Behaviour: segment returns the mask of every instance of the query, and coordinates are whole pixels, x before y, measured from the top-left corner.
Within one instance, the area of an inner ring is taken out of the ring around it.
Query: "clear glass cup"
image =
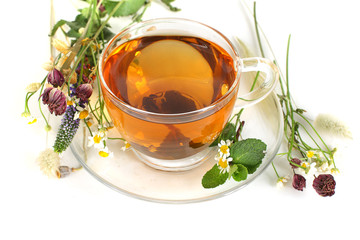
[[[192,169],[205,161],[211,155],[212,149],[208,147],[218,136],[226,124],[234,108],[244,108],[257,103],[267,97],[273,90],[279,77],[278,69],[270,60],[262,58],[248,58],[242,59],[237,49],[228,38],[216,30],[204,24],[190,20],[175,18],[164,18],[145,21],[133,25],[116,35],[109,43],[102,53],[99,64],[100,72],[101,86],[107,109],[115,126],[121,134],[131,145],[138,158],[148,165],[157,169],[168,171],[182,171]],[[106,62],[117,48],[128,41],[135,40],[148,36],[184,36],[205,39],[218,45],[230,56],[235,73],[234,80],[222,97],[202,108],[186,112],[167,114],[148,111],[133,106],[120,97],[109,82],[109,77],[105,74]],[[239,88],[241,88],[241,72],[259,71],[265,74],[264,81],[252,91],[238,96]]]

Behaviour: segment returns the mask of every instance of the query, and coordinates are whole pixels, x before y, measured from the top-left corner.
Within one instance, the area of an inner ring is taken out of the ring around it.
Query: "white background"
[[[49,179],[40,172],[35,160],[39,152],[45,148],[46,137],[41,120],[35,125],[27,125],[20,116],[24,106],[25,86],[29,83],[42,80],[46,73],[40,66],[49,59],[49,1],[29,1],[21,0],[2,2],[1,27],[1,86],[2,90],[1,99],[2,112],[1,116],[0,239],[146,239],[258,239],[262,238],[293,239],[336,239],[347,236],[358,237],[360,208],[358,168],[360,156],[356,150],[360,145],[356,139],[359,135],[358,119],[359,103],[359,26],[360,18],[357,1],[317,1],[257,0],[257,11],[258,19],[274,50],[283,72],[284,68],[288,35],[292,34],[290,53],[290,67],[291,91],[299,107],[307,109],[309,117],[313,118],[320,113],[332,113],[350,125],[355,141],[328,140],[339,147],[338,167],[342,173],[337,177],[336,194],[330,198],[319,197],[309,184],[303,193],[288,186],[280,190],[276,188],[276,176],[270,167],[250,185],[226,197],[202,203],[179,205],[160,204],[147,202],[122,195],[104,186],[83,170],[64,179]],[[236,28],[236,16],[239,3],[235,0],[214,1],[206,0],[176,0],[174,4],[183,10],[177,15],[169,12],[154,1],[144,18],[163,16],[184,16],[227,28]],[[57,17],[72,20],[76,12],[72,0],[55,1]]]

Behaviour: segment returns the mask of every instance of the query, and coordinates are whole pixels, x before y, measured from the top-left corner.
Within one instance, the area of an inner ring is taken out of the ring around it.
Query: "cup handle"
[[[268,59],[257,57],[252,57],[250,58],[239,59],[238,63],[239,69],[242,73],[247,72],[259,71],[265,74],[265,78],[261,84],[261,85],[256,88],[248,93],[237,97],[236,103],[235,104],[235,108],[243,108],[248,107],[259,102],[268,96],[272,92],[276,85],[279,80],[279,72],[277,66],[273,62]]]

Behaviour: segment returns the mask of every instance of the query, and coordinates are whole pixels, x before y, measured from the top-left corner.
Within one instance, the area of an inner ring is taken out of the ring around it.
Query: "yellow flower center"
[[[109,153],[104,151],[99,151],[99,155],[102,157],[108,157],[109,155]]]
[[[96,135],[93,137],[94,143],[99,144],[101,140],[101,137],[98,135]]]
[[[220,148],[220,152],[224,154],[226,154],[228,151],[229,147],[226,145],[222,145]]]
[[[227,168],[228,164],[228,162],[222,158],[220,158],[219,162],[219,166],[224,169]]]
[[[312,158],[314,156],[314,152],[312,151],[308,151],[307,153],[307,157],[310,158]]]
[[[71,100],[69,100],[66,102],[68,106],[73,105],[75,103]]]
[[[85,119],[89,114],[90,113],[86,110],[82,110],[84,111],[80,112],[79,117],[79,119]]]
[[[126,149],[130,148],[132,146],[128,143],[126,143],[125,146]]]

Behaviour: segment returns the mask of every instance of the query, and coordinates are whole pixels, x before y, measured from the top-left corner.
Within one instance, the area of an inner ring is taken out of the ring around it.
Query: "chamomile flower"
[[[219,153],[215,156],[215,160],[217,161],[217,165],[220,170],[221,173],[229,172],[230,171],[230,167],[229,163],[233,160],[231,157],[226,157]]]
[[[100,156],[105,158],[106,157],[113,157],[113,153],[110,151],[109,151],[108,147],[103,147],[105,148],[100,149],[98,153]]]
[[[328,162],[324,161],[326,162],[324,162],[318,167],[318,171],[325,173],[326,172],[330,171],[331,167],[332,166],[329,166]]]
[[[282,188],[288,181],[290,178],[289,176],[285,176],[283,177],[279,177],[277,181],[277,186],[278,188]]]
[[[89,141],[88,143],[88,147],[94,146],[97,149],[101,149],[105,147],[104,141],[106,141],[107,137],[107,133],[106,129],[102,128],[97,131],[93,133],[93,135],[88,137]]]
[[[221,140],[219,144],[218,145],[219,149],[218,151],[221,156],[225,158],[230,156],[230,148],[229,148],[232,142],[229,140],[223,141],[225,140]]]
[[[130,142],[129,144],[126,140],[124,143],[124,145],[121,149],[123,150],[121,151],[126,151],[127,150],[131,147]]]
[[[298,171],[303,174],[312,175],[314,174],[312,173],[315,173],[317,169],[316,168],[316,162],[312,162],[312,163],[305,161],[304,160],[301,164],[301,167],[303,168],[299,168]]]
[[[74,119],[86,119],[89,115],[88,107],[87,104],[83,103],[80,104],[80,100],[79,98],[75,98],[75,100],[74,97],[68,99],[67,102],[68,105],[74,105],[75,103],[75,107],[76,111],[74,115]]]
[[[33,123],[37,122],[37,118],[36,118],[33,116],[28,112],[24,112],[20,115],[26,119],[27,124],[35,124]]]
[[[309,159],[313,158],[315,154],[315,152],[310,150],[311,151],[307,151],[306,154]]]

